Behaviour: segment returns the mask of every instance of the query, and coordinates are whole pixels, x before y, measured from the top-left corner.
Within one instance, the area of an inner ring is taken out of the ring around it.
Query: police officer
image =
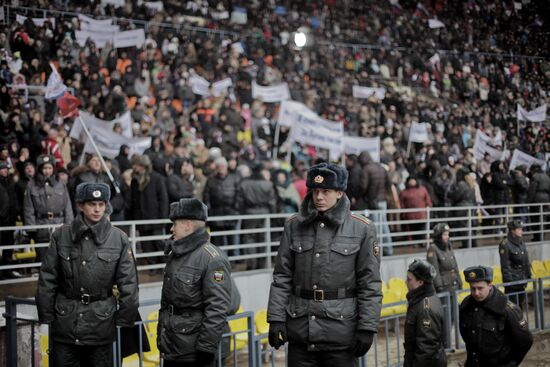
[[[408,306],[405,325],[405,341],[404,346],[405,350],[404,367],[422,367],[429,366],[433,367],[446,366],[446,358],[444,342],[446,338],[443,307],[435,292],[432,282],[437,275],[434,267],[424,260],[416,259],[408,266],[407,279],[407,294]]]
[[[37,165],[38,173],[29,182],[24,197],[24,221],[25,225],[36,225],[70,223],[73,219],[73,211],[67,187],[56,179],[54,174],[55,160],[50,155],[40,155],[37,160]],[[31,231],[31,235],[37,243],[49,242],[51,231],[48,229],[39,229]],[[41,261],[46,249],[44,248],[37,248],[38,261]]]
[[[459,309],[460,332],[466,344],[467,356],[465,367],[492,366],[501,366],[510,367],[519,366],[532,345],[533,340],[527,322],[518,306],[507,300],[506,296],[492,284],[493,276],[491,268],[483,266],[474,266],[464,270],[465,280],[470,283],[471,294],[464,299]]]
[[[298,214],[290,218],[285,224],[275,266],[268,305],[269,343],[277,349],[289,340],[288,366],[353,366],[356,358],[365,355],[372,345],[374,335],[377,331],[381,307],[380,252],[374,225],[362,216],[351,214],[349,200],[345,193],[348,175],[345,168],[331,164],[322,163],[308,169],[306,184],[309,189]]]
[[[105,214],[106,203],[110,200],[110,187],[102,183],[82,183],[77,186],[75,196],[79,212],[73,222],[58,228],[54,231],[40,270],[36,298],[39,321],[51,324],[50,335],[53,339],[53,355],[50,355],[50,366],[113,366],[112,344],[116,335],[116,327],[133,327],[138,307],[138,285],[134,257],[127,236],[120,230],[112,226]],[[115,284],[118,289],[118,306],[111,290]]]
[[[433,228],[434,244],[436,246],[430,246],[427,252],[427,261],[435,268],[436,274],[433,284],[437,293],[458,290],[462,288],[462,281],[460,277],[456,259],[449,238],[450,228],[447,223],[439,223]]]
[[[523,237],[523,225],[520,220],[515,219],[508,222],[508,231],[507,238],[501,242],[499,246],[500,262],[504,282],[512,282],[531,278],[531,274],[530,263],[526,246]],[[521,292],[518,294],[512,294],[509,298],[521,308],[525,308],[525,292],[526,284],[525,283],[505,287],[505,294]]]
[[[184,198],[170,205],[170,219],[173,223],[171,228],[172,238],[168,243],[166,251],[170,254],[165,269],[157,336],[157,341],[165,367],[178,366],[194,367],[213,366],[222,334],[227,330],[226,318],[230,310],[232,287],[229,262],[226,256],[215,246],[210,243],[205,224],[207,217],[207,206],[195,198]]]

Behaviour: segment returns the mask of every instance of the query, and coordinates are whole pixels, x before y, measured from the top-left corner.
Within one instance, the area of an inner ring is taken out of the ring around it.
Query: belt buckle
[[[86,304],[84,305],[88,305],[90,302],[90,298],[91,298],[90,294],[81,294],[81,303]]]
[[[324,290],[314,290],[313,298],[315,302],[320,302],[324,301]]]
[[[52,220],[54,217],[54,213],[52,212],[47,212],[47,219]]]
[[[174,313],[174,307],[173,305],[169,305],[168,308],[168,313],[171,315],[175,314]]]

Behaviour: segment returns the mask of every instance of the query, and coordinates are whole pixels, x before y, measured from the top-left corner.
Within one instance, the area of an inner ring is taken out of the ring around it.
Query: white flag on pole
[[[516,167],[520,165],[524,165],[528,168],[535,164],[540,165],[544,171],[546,168],[546,163],[544,160],[538,159],[521,151],[515,148],[514,150],[511,161],[509,166],[509,170],[513,170]]]
[[[268,103],[279,102],[286,100],[290,98],[290,93],[287,82],[284,82],[276,85],[268,86],[262,86],[257,84],[255,80],[252,83],[252,96],[256,99],[260,99],[264,102]]]
[[[506,150],[501,150],[491,147],[489,144],[493,139],[478,129],[476,133],[473,149],[473,155],[476,160],[482,160],[487,152],[491,157],[491,161],[502,160],[506,159]]]
[[[429,27],[429,28],[434,29],[446,27],[444,26],[446,25],[437,19],[429,19],[428,23]]]
[[[542,122],[546,120],[547,109],[547,105],[546,103],[542,105],[531,111],[528,111],[518,104],[517,105],[517,119],[521,121]]]
[[[137,29],[133,30],[126,31],[114,33],[114,47],[116,48],[135,47],[140,48],[144,45],[145,41],[145,33],[144,29]]]
[[[64,93],[67,89],[63,82],[54,65],[50,63],[51,69],[52,67],[52,72],[49,77],[48,80],[45,92],[45,99],[51,100],[60,98]]]
[[[363,87],[358,85],[353,85],[352,89],[353,97],[358,98],[365,98],[363,99],[369,98],[374,95],[377,99],[381,100],[385,98],[386,89],[384,88]]]
[[[430,140],[430,138],[428,130],[427,125],[426,123],[422,123],[412,122],[409,135],[409,141],[414,142],[422,143],[431,141]]]
[[[380,162],[380,137],[369,138],[365,137],[356,137],[344,136],[343,139],[344,152],[347,154],[352,154],[359,155],[365,151],[369,153],[373,161]]]
[[[129,138],[133,138],[133,132],[132,127],[133,123],[130,111],[127,111],[120,116],[110,121],[102,120],[87,112],[83,111],[79,111],[80,116],[89,129],[93,129],[99,127],[100,129],[113,131],[115,124],[120,124],[122,129],[122,136]],[[80,140],[83,129],[80,122],[80,119],[76,119],[70,131],[69,136],[74,139]]]

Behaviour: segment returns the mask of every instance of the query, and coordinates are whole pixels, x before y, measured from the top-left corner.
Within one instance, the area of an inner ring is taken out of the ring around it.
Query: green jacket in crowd
[[[356,332],[361,330],[377,332],[380,315],[382,295],[381,291],[379,247],[377,242],[375,226],[370,221],[361,216],[351,214],[349,200],[345,194],[332,208],[321,214],[315,208],[310,191],[302,204],[300,213],[286,221],[279,248],[270,293],[267,322],[286,322],[288,341],[307,345],[309,351],[323,351],[352,349],[356,342]]]
[[[138,305],[138,283],[134,257],[127,236],[120,230],[112,226],[105,216],[96,225],[89,226],[85,223],[81,213],[70,223],[57,228],[52,235],[50,244],[40,270],[36,298],[39,320],[52,325],[51,334],[54,341],[74,345],[104,345],[114,342],[116,335],[116,326],[129,327],[134,326]],[[119,292],[117,311],[117,302],[111,290],[116,284]]]
[[[427,252],[427,261],[432,265],[433,265],[436,271],[436,276],[433,282],[436,291],[441,292],[452,291],[462,289],[462,284],[456,259],[450,242],[444,242],[440,239],[437,239]]]
[[[215,246],[209,242],[209,236],[205,229],[200,229],[181,239],[170,243],[167,251],[171,251],[166,265],[162,293],[157,334],[157,343],[163,359],[171,361],[186,362],[192,362],[196,360],[196,350],[216,355],[222,334],[228,330],[226,320],[231,308],[232,298],[232,285],[229,262],[226,256]]]

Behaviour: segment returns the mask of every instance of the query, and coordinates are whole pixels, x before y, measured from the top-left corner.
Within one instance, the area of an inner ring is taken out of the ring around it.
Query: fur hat
[[[480,266],[474,266],[466,268],[464,271],[465,280],[469,283],[474,282],[484,281],[488,282],[492,282],[493,278],[493,272],[492,268],[484,266],[478,265]]]
[[[446,223],[438,223],[435,227],[434,225],[433,232],[434,238],[440,238],[444,232],[450,232],[450,228],[448,224]]]
[[[49,164],[53,166],[51,167],[55,167],[55,160],[52,156],[48,155],[40,155],[37,159],[37,164],[36,162],[37,168],[38,170],[42,170],[40,169],[44,166],[42,165]]]
[[[100,201],[109,202],[111,194],[110,189],[108,185],[104,183],[99,183],[85,182],[81,183],[76,187],[75,200],[78,203],[93,201]]]
[[[414,261],[409,265],[408,270],[410,272],[419,280],[422,280],[426,282],[431,282],[436,276],[436,270],[431,264],[424,260],[418,259],[414,259]]]
[[[206,222],[208,215],[208,207],[202,202],[195,198],[181,198],[178,202],[174,202],[170,204],[170,212],[169,217],[172,222],[178,219],[198,220]]]
[[[521,220],[517,219],[516,219],[509,221],[507,224],[508,229],[511,230],[519,228],[523,228],[523,224]]]
[[[333,164],[321,163],[310,168],[307,173],[306,186],[310,189],[332,189],[340,191],[345,191],[347,187],[348,172],[344,167]]]

